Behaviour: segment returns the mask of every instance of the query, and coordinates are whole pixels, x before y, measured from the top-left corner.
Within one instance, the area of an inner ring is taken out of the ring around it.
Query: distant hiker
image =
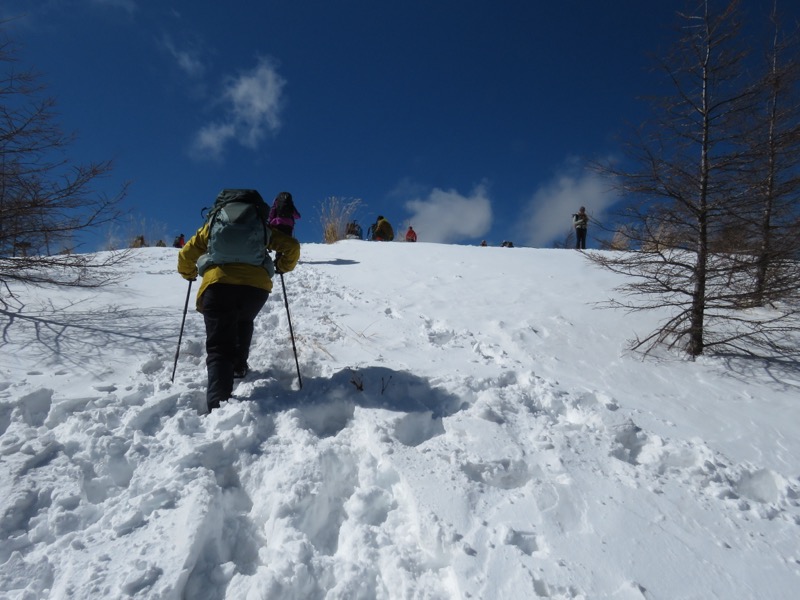
[[[381,215],[379,215],[375,224],[371,227],[372,231],[371,239],[374,241],[393,241],[394,237],[394,233],[391,224]]]
[[[514,246],[513,242],[509,241],[503,241],[501,245],[503,247],[513,248]]]
[[[178,272],[186,279],[192,281],[199,275],[203,278],[197,296],[196,309],[203,314],[206,331],[206,361],[208,377],[207,404],[210,412],[231,396],[234,378],[244,377],[248,371],[247,361],[254,328],[254,320],[265,303],[273,287],[272,277],[276,274],[292,271],[300,258],[300,246],[297,240],[278,229],[267,225],[269,208],[257,190],[226,189],[221,192],[208,216],[208,220],[178,253]],[[274,264],[267,250],[277,251]]]
[[[409,226],[408,230],[407,230],[405,238],[406,242],[416,242],[417,240],[417,235],[415,231],[413,230],[412,226]]]
[[[144,236],[140,235],[135,237],[131,245],[132,248],[138,248],[147,247]]]
[[[359,223],[355,220],[347,224],[345,237],[351,239],[363,239],[363,231]]]
[[[178,248],[183,248],[185,244],[185,237],[183,233],[179,234],[181,235],[175,237],[173,244],[173,247]]]
[[[164,241],[160,239],[159,239],[157,243],[156,242],[156,247],[166,247],[166,245]]]
[[[483,239],[480,245],[482,247],[487,247],[488,245],[487,241]]]
[[[289,192],[281,192],[276,197],[269,212],[269,225],[291,236],[293,235],[293,231],[295,224],[295,220],[302,218],[294,204],[292,196]]]
[[[578,212],[572,215],[573,219],[573,224],[576,234],[576,249],[586,249],[586,241],[588,221],[589,219],[585,211],[585,207],[581,206]]]

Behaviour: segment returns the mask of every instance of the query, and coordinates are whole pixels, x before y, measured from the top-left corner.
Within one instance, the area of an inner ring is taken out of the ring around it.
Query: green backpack
[[[197,263],[198,273],[202,276],[209,267],[235,263],[261,266],[267,271],[270,277],[274,277],[274,265],[267,248],[270,240],[271,231],[267,224],[269,208],[259,193],[251,189],[225,189],[220,192],[207,216],[209,227],[209,239],[207,253],[201,256]]]

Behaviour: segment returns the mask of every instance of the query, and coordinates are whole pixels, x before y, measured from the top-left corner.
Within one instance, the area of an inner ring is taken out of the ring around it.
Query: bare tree
[[[739,237],[746,236],[739,247],[751,264],[754,272],[753,282],[748,282],[749,294],[744,295],[742,306],[761,306],[778,301],[798,301],[800,297],[800,280],[797,260],[800,255],[800,239],[796,234],[800,210],[800,171],[797,166],[800,161],[800,43],[797,29],[785,36],[777,12],[777,0],[774,0],[772,13],[773,39],[766,58],[765,74],[755,86],[759,95],[758,110],[754,111],[747,142],[751,157],[743,173],[746,180],[743,186],[752,198],[752,209],[737,212],[738,221],[735,225]]]
[[[615,230],[610,241],[606,242],[601,242],[601,248],[606,250],[619,251],[626,251],[630,250],[630,234],[626,225],[619,225]]]
[[[630,310],[671,309],[673,315],[654,332],[633,342],[634,347],[648,352],[660,344],[681,348],[694,358],[712,346],[749,352],[761,343],[773,350],[792,352],[792,344],[786,343],[786,313],[761,317],[736,311],[741,307],[741,290],[751,276],[750,265],[741,261],[736,252],[719,252],[714,243],[725,238],[725,227],[752,212],[754,199],[750,189],[742,184],[742,173],[752,166],[752,153],[746,141],[752,133],[752,116],[760,97],[742,76],[746,45],[741,40],[739,0],[729,0],[721,10],[714,10],[712,0],[700,0],[695,12],[678,14],[683,25],[681,37],[661,64],[673,91],[654,104],[654,118],[645,124],[627,154],[637,168],[628,170],[616,165],[603,165],[600,170],[613,177],[622,193],[639,201],[626,209],[624,234],[631,252],[591,254],[589,260],[632,279],[620,288],[630,300],[610,303]]]
[[[125,257],[121,254],[85,255],[74,253],[76,241],[80,234],[114,220],[118,215],[117,207],[125,194],[127,185],[111,199],[94,187],[98,179],[109,174],[112,166],[109,161],[74,165],[65,154],[74,136],[64,134],[55,121],[55,100],[44,95],[44,89],[34,71],[16,69],[16,61],[10,41],[3,41],[0,45],[0,64],[5,67],[0,75],[0,282],[8,289],[8,282],[16,280],[28,283],[95,287],[108,282],[113,276],[112,267]]]

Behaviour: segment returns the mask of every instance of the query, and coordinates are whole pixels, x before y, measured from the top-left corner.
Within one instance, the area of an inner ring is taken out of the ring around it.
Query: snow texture
[[[257,321],[248,377],[237,384],[232,401],[205,415],[204,322],[190,306],[174,383],[170,381],[187,285],[176,273],[176,249],[140,248],[126,282],[101,291],[17,288],[4,313],[0,378],[0,598],[13,600],[126,598],[211,600],[603,598],[621,599],[796,599],[800,585],[800,379],[797,365],[715,358],[688,361],[670,354],[645,359],[626,350],[628,338],[649,332],[666,314],[629,314],[597,309],[595,303],[614,296],[619,276],[595,269],[576,251],[346,241],[331,245],[304,245],[301,263],[285,279],[304,386],[299,389],[280,282]]]

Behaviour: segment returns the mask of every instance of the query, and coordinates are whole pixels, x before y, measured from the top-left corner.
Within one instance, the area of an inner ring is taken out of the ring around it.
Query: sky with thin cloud
[[[206,158],[221,159],[226,148],[231,144],[240,144],[246,148],[257,149],[266,136],[277,132],[281,125],[281,108],[282,92],[285,82],[269,60],[262,59],[252,70],[227,78],[218,94],[221,105],[219,121],[212,122],[203,126],[197,134],[192,145],[192,153],[200,159]]]
[[[282,191],[292,191],[303,217],[295,231],[301,241],[321,241],[320,208],[329,197],[360,200],[358,220],[368,225],[381,213],[401,231],[412,223],[421,241],[497,245],[508,239],[518,245],[549,247],[565,242],[575,210],[583,204],[597,225],[606,225],[618,197],[588,165],[619,153],[627,131],[641,123],[649,109],[639,98],[656,92],[663,83],[654,59],[675,39],[676,6],[635,0],[560,3],[441,0],[392,3],[357,0],[347,3],[237,1],[235,10],[222,3],[144,0],[6,0],[0,8],[4,34],[15,46],[16,65],[36,69],[57,103],[59,125],[78,136],[68,156],[78,163],[112,159],[115,171],[98,186],[110,196],[130,182],[125,208],[139,217],[160,221],[169,233],[191,232],[202,224],[200,212],[225,187],[253,187],[269,200]],[[751,24],[767,23],[757,3],[745,2]],[[601,226],[590,229],[590,245],[598,245]],[[788,6],[788,20],[799,18],[800,7]]]

